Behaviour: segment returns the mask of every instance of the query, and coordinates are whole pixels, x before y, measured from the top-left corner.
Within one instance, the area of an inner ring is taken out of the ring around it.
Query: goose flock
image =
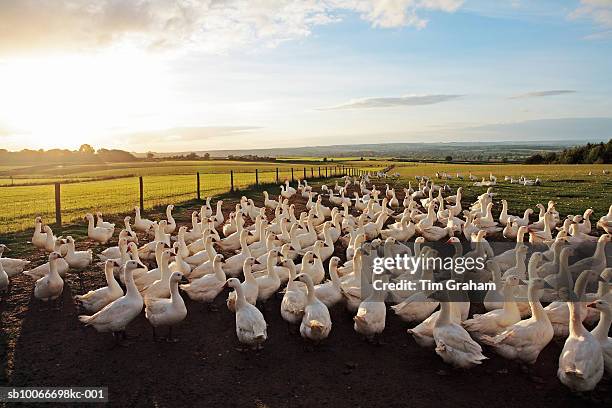
[[[243,196],[226,219],[221,199],[213,206],[209,197],[199,211],[191,212],[191,225],[178,225],[172,214],[174,206],[167,206],[165,220],[147,220],[136,206],[134,220],[126,216],[116,246],[106,246],[115,234],[116,225],[103,220],[101,213],[86,213],[88,239],[104,247],[98,254],[107,285],[74,298],[82,313],[78,320],[100,332],[111,332],[118,343],[124,338],[127,325],[144,311],[157,341],[159,328],[168,328],[167,341],[176,341],[171,329],[185,319],[187,312],[183,295],[214,308],[213,302],[228,286],[227,308],[235,313],[236,338],[247,348],[260,349],[267,339],[266,302],[276,296],[282,297],[280,314],[290,327],[299,328],[300,335],[314,346],[327,338],[333,328],[329,309],[340,305],[353,316],[355,332],[372,341],[384,331],[388,302],[396,316],[411,325],[407,332],[419,346],[436,352],[448,365],[466,369],[483,363],[490,352],[526,365],[535,364],[540,353],[555,336],[566,341],[559,359],[558,379],[573,391],[593,390],[605,372],[612,373],[612,339],[608,336],[612,319],[612,269],[607,264],[606,247],[611,240],[612,208],[592,226],[592,209],[562,218],[552,202],[538,205],[537,221],[533,208],[512,216],[506,200],[493,201],[497,179],[492,173],[480,181],[470,173],[469,180],[488,189],[466,206],[462,186],[455,191],[434,181],[453,178],[445,173],[416,177],[416,185],[397,191],[388,184],[381,190],[376,188],[395,177],[383,172],[341,178],[332,185],[321,185],[319,190],[300,179],[295,187],[286,180],[276,198],[264,191],[261,208],[251,199]],[[65,275],[93,267],[93,250],[76,251],[73,237],[56,237],[50,227],[36,217],[31,244],[48,253],[48,263],[29,269],[30,262],[1,256],[9,248],[0,244],[0,291],[8,291],[11,277],[22,273],[34,279],[34,296],[46,303],[61,300]],[[421,262],[415,271],[397,265],[386,267],[383,274],[373,274],[374,258],[405,256],[426,260],[438,257],[447,248],[453,260],[482,259],[484,266],[462,271]],[[492,282],[486,293],[465,289],[420,289],[374,290],[375,278],[386,284],[423,281],[438,282]],[[483,303],[486,314],[469,314],[472,303]],[[492,212],[494,206],[501,207],[497,219]],[[499,248],[499,242],[513,243]]]

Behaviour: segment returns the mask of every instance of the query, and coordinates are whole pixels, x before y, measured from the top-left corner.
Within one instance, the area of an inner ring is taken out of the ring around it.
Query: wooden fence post
[[[307,178],[306,173],[306,167],[304,167],[303,170],[303,175],[304,177],[302,178],[306,179]]]
[[[57,226],[61,226],[62,222],[61,213],[61,185],[58,181],[55,184],[55,210],[56,222]]]
[[[200,201],[201,199],[201,195],[200,178],[200,173],[198,172],[196,173],[197,185],[197,200]]]
[[[321,168],[319,165],[318,170],[318,177],[321,178]]]
[[[144,194],[143,181],[143,177],[141,176],[139,176],[139,201],[140,209],[143,213],[144,209]]]
[[[325,177],[328,178],[328,168],[326,165],[325,170]]]
[[[294,182],[294,170],[295,169],[291,168],[291,181]]]
[[[279,181],[279,169],[277,166],[276,171],[276,182],[278,185]]]
[[[233,192],[234,192],[234,175],[233,170],[230,170],[230,184],[231,182],[230,191]]]
[[[255,172],[255,184],[258,185],[259,185],[258,173],[258,169],[256,167]]]

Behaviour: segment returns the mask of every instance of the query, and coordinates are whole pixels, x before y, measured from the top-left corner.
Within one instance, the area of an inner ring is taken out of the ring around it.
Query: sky
[[[140,152],[158,152],[396,142],[477,141],[608,140],[612,134],[612,0],[221,0],[117,0],[77,1],[3,0],[0,4],[0,147],[8,150],[62,148],[76,149],[81,144]]]

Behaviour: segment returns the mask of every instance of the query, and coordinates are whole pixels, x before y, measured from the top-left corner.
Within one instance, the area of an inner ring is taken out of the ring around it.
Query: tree
[[[205,153],[203,157],[205,160],[210,160],[210,153]]]
[[[149,152],[146,154],[146,158],[149,160],[150,160],[154,159],[155,155],[153,154],[155,153]]]
[[[449,155],[445,157],[445,159],[447,162],[451,162],[453,160],[452,156]]]
[[[323,159],[323,162],[327,162],[327,158],[325,156]]]
[[[87,144],[82,144],[79,148],[79,152],[81,153],[90,154],[94,154],[95,152],[94,148],[91,145]]]

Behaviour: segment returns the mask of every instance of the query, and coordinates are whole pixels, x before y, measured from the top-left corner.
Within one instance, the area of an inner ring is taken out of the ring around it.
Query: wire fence
[[[50,225],[54,219],[56,226],[82,218],[86,213],[99,211],[107,215],[130,213],[136,205],[145,210],[169,204],[178,204],[193,200],[199,200],[260,185],[280,184],[287,180],[291,181],[333,178],[346,175],[357,176],[373,171],[380,170],[380,166],[364,167],[328,166],[312,167],[247,169],[224,172],[113,178],[113,179],[63,183],[57,182],[41,185],[15,186],[0,186],[0,234],[17,232],[32,227],[35,217],[40,216]],[[274,196],[280,191],[273,191]]]

